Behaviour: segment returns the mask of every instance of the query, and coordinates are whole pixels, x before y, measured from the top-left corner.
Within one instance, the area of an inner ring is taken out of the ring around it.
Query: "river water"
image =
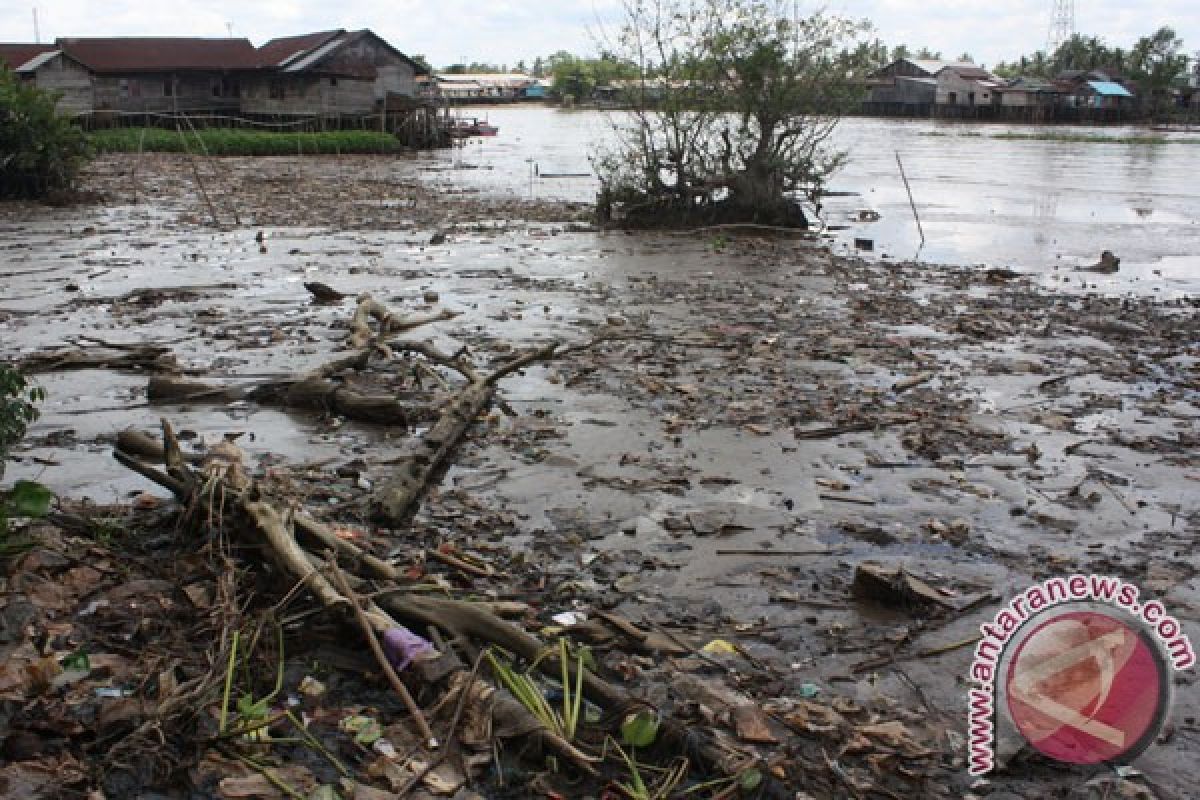
[[[1087,283],[1100,289],[1176,296],[1200,289],[1200,181],[1200,146],[1194,134],[1168,134],[1166,144],[995,139],[1007,132],[1047,132],[1124,138],[1146,133],[1132,128],[1037,128],[943,122],[849,118],[840,123],[833,145],[848,152],[849,162],[831,181],[830,190],[848,195],[828,198],[824,215],[827,225],[839,229],[832,239],[833,249],[882,259],[915,260],[936,264],[987,264],[1043,274],[1047,283]],[[486,117],[501,130],[496,138],[470,140],[464,146],[432,156],[427,168],[449,183],[486,192],[580,201],[593,200],[597,186],[588,157],[611,134],[613,113],[533,107],[464,108],[462,114]],[[1096,262],[1102,250],[1111,250],[1123,260],[1117,277],[1075,273],[1072,268]],[[922,245],[897,162],[897,152],[903,161],[927,241]],[[859,210],[879,212],[878,222],[859,222]],[[855,239],[871,241],[870,252],[856,249]]]

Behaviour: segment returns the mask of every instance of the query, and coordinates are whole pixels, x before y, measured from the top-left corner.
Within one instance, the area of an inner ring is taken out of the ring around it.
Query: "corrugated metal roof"
[[[962,78],[969,80],[992,80],[994,76],[987,71],[975,65],[961,66],[955,66],[951,65],[942,69],[949,69]]]
[[[978,69],[978,66],[969,62],[961,62],[941,60],[921,59],[906,59],[911,63],[931,75],[936,75],[936,73],[948,67],[961,68],[973,68]]]
[[[0,65],[6,65],[15,71],[33,59],[48,52],[53,52],[59,48],[52,44],[14,43],[0,43]]]
[[[1126,88],[1117,83],[1108,81],[1088,81],[1088,85],[1094,89],[1099,94],[1103,96],[1129,97],[1133,96]]]
[[[257,68],[260,64],[258,53],[248,39],[211,39],[184,37],[117,37],[113,38],[63,38],[57,43],[67,55],[97,73],[153,72],[199,70],[219,71]]]
[[[266,66],[277,66],[285,72],[294,73],[311,70],[352,77],[374,79],[377,75],[376,64],[366,63],[342,64],[333,70],[327,64],[323,70],[321,64],[341,48],[366,39],[374,40],[380,47],[390,51],[397,57],[411,65],[417,74],[424,74],[426,70],[368,28],[356,31],[343,30],[293,37],[288,40],[274,40],[261,50],[267,50],[268,57],[273,57],[284,51],[286,47],[298,44],[309,44],[308,49],[285,56],[283,62],[262,64]]]
[[[16,72],[33,72],[49,61],[61,54],[61,50],[55,49],[36,56],[23,64],[16,68]]]
[[[298,72],[310,68],[345,43],[345,37],[340,34],[338,36],[311,50],[289,63],[282,69],[286,72]]]
[[[330,40],[345,33],[345,29],[339,29],[287,37],[282,37],[270,40],[258,49],[258,56],[264,66],[284,66],[292,60],[315,48],[320,47]]]

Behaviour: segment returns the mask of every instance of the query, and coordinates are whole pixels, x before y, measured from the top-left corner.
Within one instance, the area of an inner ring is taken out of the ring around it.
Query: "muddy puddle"
[[[778,665],[785,688],[810,683],[866,703],[934,707],[950,721],[960,718],[970,649],[921,658],[918,653],[968,638],[1013,592],[1047,576],[1093,571],[1123,576],[1158,594],[1199,641],[1197,580],[1192,550],[1200,522],[1200,416],[1194,304],[1170,295],[1187,286],[1164,272],[1141,297],[1113,298],[1077,283],[1046,291],[1044,275],[989,282],[980,270],[841,258],[803,242],[593,233],[566,220],[524,221],[519,206],[457,226],[450,205],[414,220],[380,190],[373,218],[354,230],[302,216],[305,227],[264,224],[217,231],[187,217],[202,212],[195,198],[167,195],[149,205],[22,211],[1,220],[0,342],[5,358],[56,348],[158,343],[171,350],[185,375],[251,383],[316,367],[341,350],[354,294],[364,291],[406,313],[448,308],[463,315],[415,332],[450,353],[466,346],[481,365],[551,339],[582,344],[602,333],[612,341],[504,380],[502,409],[490,415],[441,483],[443,496],[461,493],[512,523],[502,542],[638,620],[666,622],[702,637],[739,637],[752,655]],[[367,425],[243,404],[150,406],[144,373],[86,369],[41,374],[49,399],[6,478],[35,477],[62,493],[106,503],[128,500],[149,487],[111,460],[111,441],[125,427],[152,429],[164,413],[194,442],[232,437],[260,466],[283,461],[329,472],[352,462],[365,486],[385,476],[404,439]],[[866,561],[905,566],[969,610],[922,636],[908,613],[848,600],[856,566]],[[1194,728],[1181,727],[1138,764],[1157,784],[1186,792],[1196,744]],[[448,180],[435,159],[392,164],[382,180]],[[302,283],[315,279],[349,295],[341,306],[314,306]],[[505,142],[518,141],[517,121],[554,112],[495,111]],[[1081,258],[1095,246],[1083,228],[1058,245],[1064,258]],[[890,662],[872,669],[870,659],[893,651],[911,631],[919,643]],[[287,166],[296,175],[348,167],[316,158]],[[1179,719],[1200,713],[1195,692],[1180,691]],[[1158,263],[1168,254],[1125,244],[1133,260]],[[926,229],[971,231],[948,211]],[[996,246],[977,242],[942,251],[949,260]],[[1163,193],[1154,203],[1197,207],[1193,198]],[[1146,241],[1156,237],[1140,218],[1121,222]],[[301,200],[320,206],[320,179]],[[454,517],[425,517],[425,524],[454,526]],[[266,206],[244,215],[274,221]],[[909,164],[923,189],[922,161]],[[875,205],[895,217],[892,201]]]

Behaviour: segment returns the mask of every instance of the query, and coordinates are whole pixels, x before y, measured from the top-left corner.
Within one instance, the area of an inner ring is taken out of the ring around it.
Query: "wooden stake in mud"
[[[146,128],[143,126],[140,130],[137,155],[131,174],[132,190],[133,195],[132,200],[132,204],[137,206],[138,200],[138,173],[143,153]]]
[[[910,204],[921,238],[922,246],[926,241],[923,229],[907,177],[898,150],[895,155],[906,190]]]
[[[212,201],[205,187],[198,168],[195,158],[187,141],[187,139],[178,121],[176,121],[176,126],[177,132],[184,146],[184,150],[189,160],[196,183],[212,218],[214,227],[220,227],[220,221]]]
[[[189,117],[185,115],[184,118],[190,131],[196,140],[202,152],[206,159],[211,156],[203,139],[196,129]],[[235,226],[241,226],[240,216],[237,211],[236,206],[230,198],[230,209],[234,217]]]

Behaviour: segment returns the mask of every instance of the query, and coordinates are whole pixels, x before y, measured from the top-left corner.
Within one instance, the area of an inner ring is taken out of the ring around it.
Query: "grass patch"
[[[99,153],[137,152],[207,152],[214,155],[260,156],[362,154],[394,153],[404,149],[394,136],[380,132],[360,131],[337,131],[306,133],[216,128],[201,129],[182,133],[158,128],[120,128],[96,130],[88,134],[92,147]]]
[[[989,138],[1007,140],[1027,140],[1076,143],[1126,144],[1143,145],[1157,145],[1175,143],[1184,143],[1193,144],[1200,143],[1200,138],[1170,138],[1162,136],[1128,136],[1124,137],[1089,134],[1055,133],[1001,133],[993,135]]]

